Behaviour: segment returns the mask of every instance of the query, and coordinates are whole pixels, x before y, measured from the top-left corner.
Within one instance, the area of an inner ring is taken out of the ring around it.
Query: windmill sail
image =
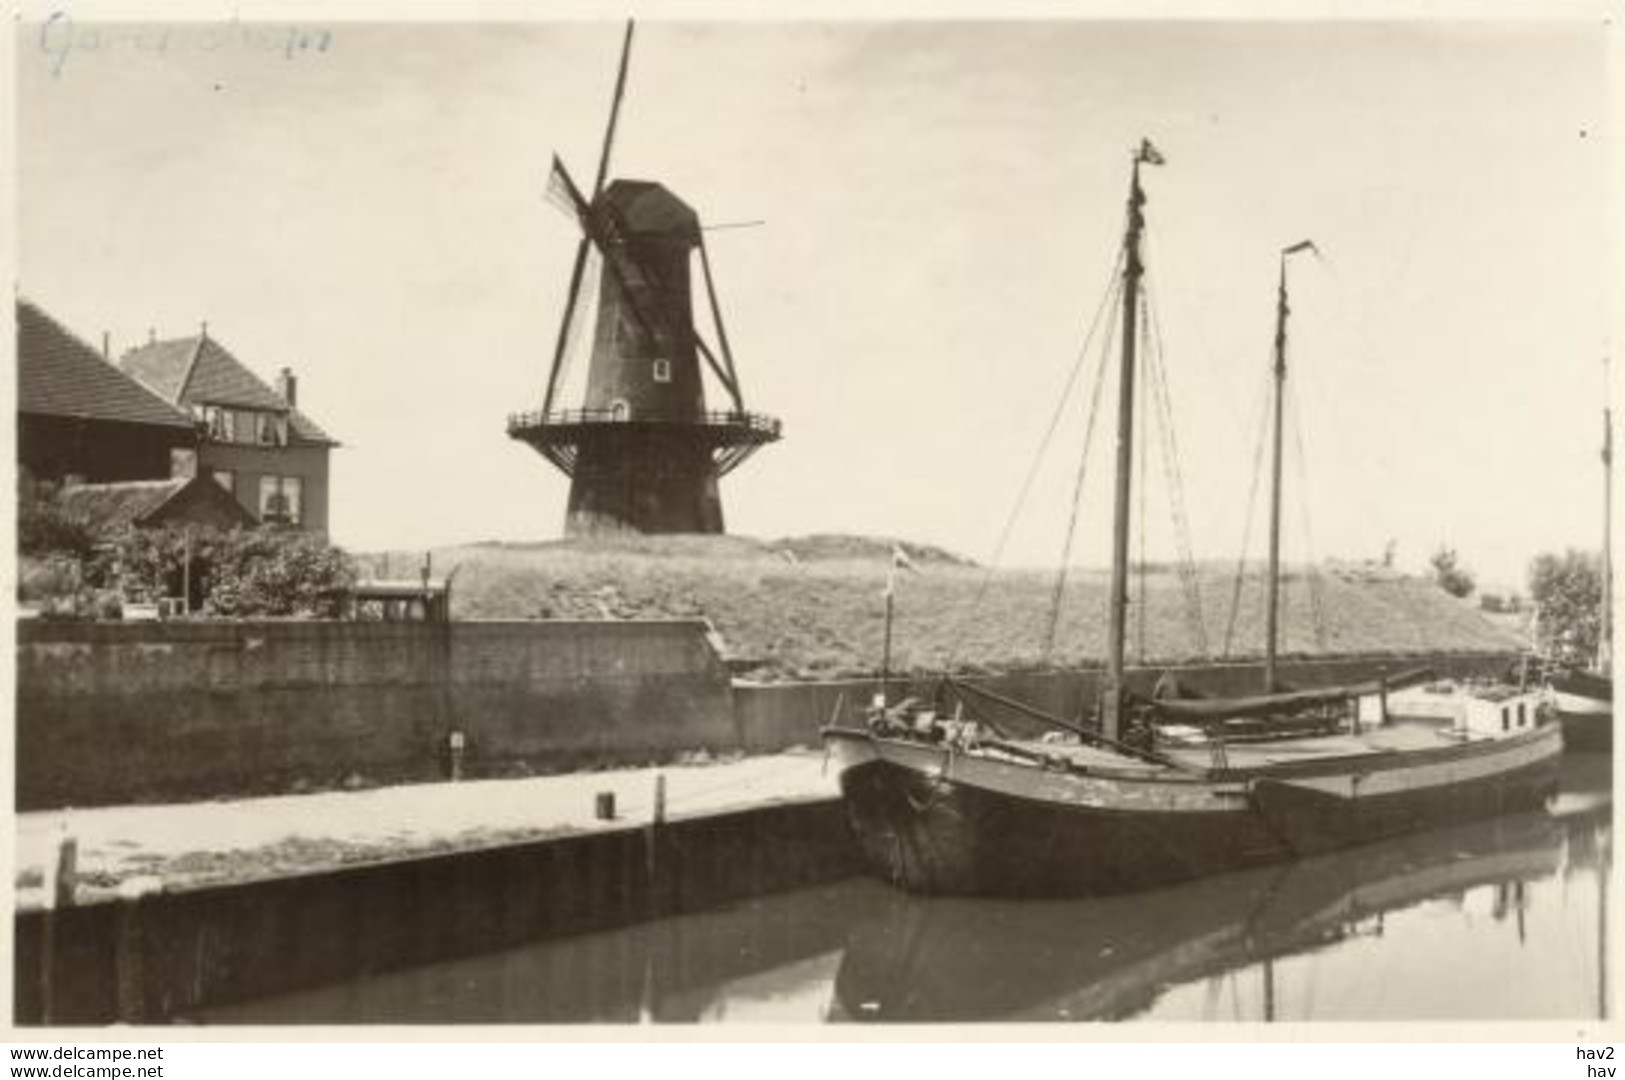
[[[627,24],[609,117],[590,195],[578,184],[560,157],[553,157],[543,196],[573,220],[581,233],[557,332],[541,410],[509,417],[509,435],[529,444],[572,478],[567,531],[720,532],[723,526],[717,480],[781,433],[777,419],[746,412],[702,242],[698,214],[658,182],[610,178],[610,167],[626,89],[633,27]],[[697,248],[704,273],[712,325],[716,327],[721,355],[702,338],[695,327],[692,262]],[[728,395],[731,410],[718,413],[705,408],[706,370]],[[579,399],[570,382],[584,337],[592,343]],[[564,400],[581,400],[580,409],[558,408]]]

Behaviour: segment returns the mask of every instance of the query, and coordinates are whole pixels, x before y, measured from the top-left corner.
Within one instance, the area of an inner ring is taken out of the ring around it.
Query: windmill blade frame
[[[591,243],[585,234],[579,242],[569,282],[565,304],[555,343],[554,355],[543,400],[543,415],[552,411],[554,399],[561,376],[562,365],[571,336],[572,325],[578,302]]]
[[[624,96],[629,66],[629,61],[635,26],[635,20],[628,19],[625,29],[617,77],[593,191],[594,202],[601,195],[607,181],[608,171],[620,111]]]

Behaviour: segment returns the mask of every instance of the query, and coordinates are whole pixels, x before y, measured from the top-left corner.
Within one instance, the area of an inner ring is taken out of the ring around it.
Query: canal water
[[[1213,1021],[1588,1019],[1612,1015],[1606,960],[1611,862],[1611,768],[1605,755],[1570,755],[1561,794],[1544,813],[1516,815],[1378,844],[1319,858],[1111,899],[1018,902],[912,897],[868,878],[763,898],[730,908],[354,980],[340,985],[206,1011],[187,1019],[209,1024],[704,1023],[787,1023],[1142,1020]]]

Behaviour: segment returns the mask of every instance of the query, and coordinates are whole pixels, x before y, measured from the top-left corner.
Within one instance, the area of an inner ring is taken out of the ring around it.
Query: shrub
[[[225,531],[208,528],[171,526],[151,530],[131,529],[112,537],[93,562],[88,576],[93,584],[117,588],[130,600],[147,600],[179,595],[189,586],[191,610],[227,617],[332,617],[343,593],[356,579],[350,556],[317,536],[273,526]]]
[[[24,555],[63,555],[81,559],[89,555],[95,545],[95,536],[86,521],[67,512],[48,497],[24,500],[19,507],[17,524],[19,550]]]
[[[335,617],[342,592],[354,583],[356,575],[352,560],[343,551],[312,535],[269,528],[226,534],[226,541],[213,550],[213,572],[205,608],[209,613],[230,616],[274,616]]]

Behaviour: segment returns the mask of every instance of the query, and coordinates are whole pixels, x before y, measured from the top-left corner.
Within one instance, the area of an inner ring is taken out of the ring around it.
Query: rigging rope
[[[1055,584],[1053,590],[1042,656],[1046,664],[1052,658],[1066,582],[1071,551],[1082,497],[1082,493],[1104,379],[1115,337],[1116,325],[1114,321],[1108,324],[1091,396],[1082,448],[1075,477],[1067,527]],[[1123,286],[1122,277],[1119,273],[1114,279],[1113,287],[1110,291],[1115,301]]]
[[[1180,456],[1160,320],[1155,305],[1149,300],[1152,290],[1147,286],[1147,323],[1153,331],[1154,348],[1148,351],[1152,359],[1150,383],[1155,406],[1158,411],[1164,481],[1169,491],[1169,505],[1175,539],[1187,623],[1201,656],[1210,656],[1201,591],[1200,576],[1195,559],[1185,498]]]
[[[1323,580],[1315,554],[1308,496],[1306,461],[1301,414],[1295,390],[1289,384],[1287,406],[1294,438],[1296,472],[1300,494],[1298,499],[1305,546],[1305,558],[1307,566],[1306,583],[1310,606],[1314,638],[1317,649],[1323,651],[1327,643],[1327,631],[1323,593]]]
[[[1272,375],[1270,369],[1266,366],[1263,383],[1263,392],[1256,438],[1251,479],[1244,517],[1243,534],[1234,579],[1221,656],[1226,658],[1230,656],[1245,577],[1247,555],[1262,470],[1264,448],[1269,427],[1269,411]]]
[[[1146,660],[1146,639],[1148,607],[1147,598],[1148,579],[1146,509],[1149,499],[1147,476],[1149,461],[1148,447],[1150,422],[1148,416],[1151,394],[1147,392],[1151,370],[1149,318],[1147,314],[1149,282],[1140,295],[1139,383],[1141,390],[1138,396],[1139,416],[1139,466],[1138,535],[1139,545],[1137,601],[1134,612],[1136,631],[1136,652],[1139,663],[1143,665]]]
[[[1119,249],[1105,290],[1092,317],[1083,341],[1074,359],[1065,383],[1010,512],[1006,519],[985,573],[961,617],[965,624],[978,612],[990,586],[1014,527],[1034,483],[1041,464],[1090,352],[1090,346],[1099,327],[1100,319],[1110,306],[1120,284],[1125,254]],[[951,671],[957,656],[956,649],[950,649],[944,664],[945,670]]]

